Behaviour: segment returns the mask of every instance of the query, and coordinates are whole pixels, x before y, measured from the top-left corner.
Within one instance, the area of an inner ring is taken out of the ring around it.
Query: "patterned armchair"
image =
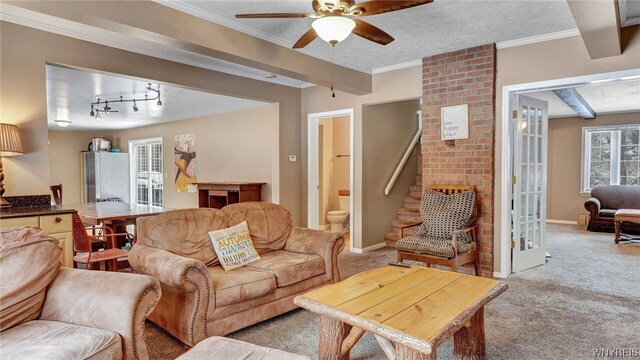
[[[457,271],[457,266],[469,263],[474,263],[475,273],[479,275],[479,265],[476,236],[476,229],[475,220],[477,215],[476,194],[473,186],[465,185],[430,185],[423,194],[420,211],[422,221],[420,223],[406,224],[401,229],[401,239],[397,244],[397,261],[410,260],[423,262],[428,265],[435,264],[449,266],[452,271]],[[404,237],[404,228],[420,225],[415,236]]]

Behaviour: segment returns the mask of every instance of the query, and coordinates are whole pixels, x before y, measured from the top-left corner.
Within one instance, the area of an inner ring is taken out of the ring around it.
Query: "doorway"
[[[339,194],[346,195],[345,190],[349,190],[348,209],[349,213],[348,226],[350,233],[349,249],[352,250],[355,236],[354,221],[354,170],[355,164],[354,155],[354,109],[350,109],[308,114],[308,227],[315,229],[327,229],[326,215],[329,210],[339,210]],[[346,131],[340,122],[346,122],[348,129],[348,144],[345,150],[343,142],[338,146],[333,145],[338,141],[334,130]],[[348,171],[348,181],[345,173],[333,177],[338,172]],[[348,189],[342,189],[344,182],[348,182]],[[348,154],[344,151],[348,149]]]
[[[497,200],[504,204],[514,204],[512,189],[512,175],[514,171],[514,165],[513,161],[515,151],[513,114],[515,101],[518,95],[530,93],[536,91],[551,90],[577,86],[601,84],[634,80],[640,79],[640,69],[629,70],[559,79],[513,85],[503,86],[502,123],[502,131],[500,135],[503,144],[509,144],[504,151],[504,155],[500,164],[502,176],[499,180],[499,191]],[[519,266],[514,266],[512,252],[512,235],[515,229],[512,220],[512,206],[503,206],[501,211],[498,215],[501,221],[500,254],[500,273],[493,273],[497,277],[506,277],[514,271]]]

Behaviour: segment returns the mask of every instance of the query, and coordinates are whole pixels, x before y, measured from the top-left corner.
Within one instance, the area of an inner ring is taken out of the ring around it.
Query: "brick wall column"
[[[475,186],[480,206],[478,238],[480,249],[481,276],[492,277],[493,271],[494,221],[493,214],[494,207],[495,111],[496,53],[495,43],[423,58],[423,126],[422,149],[422,183],[424,187],[430,184],[466,184]],[[441,141],[441,107],[468,103],[469,115],[469,139]]]

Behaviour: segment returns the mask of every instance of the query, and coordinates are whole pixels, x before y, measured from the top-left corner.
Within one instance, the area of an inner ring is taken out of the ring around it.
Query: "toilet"
[[[328,211],[327,215],[327,219],[330,224],[330,230],[338,232],[344,232],[344,225],[349,215],[350,197],[350,190],[339,190],[339,204],[340,210],[336,211]]]

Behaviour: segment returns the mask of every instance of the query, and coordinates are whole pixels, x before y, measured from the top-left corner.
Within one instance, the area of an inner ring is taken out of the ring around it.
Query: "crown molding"
[[[105,30],[97,30],[92,27],[47,15],[36,13],[5,4],[0,7],[0,20],[60,35],[127,51],[210,70],[260,81],[291,87],[303,89],[315,86],[315,84],[306,82],[291,78],[280,76],[274,79],[268,79],[261,75],[253,74],[225,66],[225,62],[234,67],[244,67],[255,71],[256,69],[214,58],[207,57],[200,60],[194,58],[193,54],[182,50],[172,49],[171,54],[160,51],[153,44],[149,45],[144,41],[136,43],[132,41],[120,41],[105,35]]]
[[[157,3],[205,20],[246,34],[275,44],[287,48],[291,49],[294,43],[290,41],[259,30],[224,17],[206,12],[199,7],[189,4],[182,0],[151,0]],[[295,50],[299,52],[341,66],[354,70],[370,74],[371,69],[330,57],[315,51],[304,48]]]
[[[418,66],[422,66],[422,59],[419,59],[406,62],[376,68],[371,71],[372,74],[378,74],[408,68]]]
[[[496,49],[502,49],[520,46],[543,42],[576,36],[580,36],[580,31],[577,28],[573,29],[540,35],[524,38],[499,42],[496,43]]]

